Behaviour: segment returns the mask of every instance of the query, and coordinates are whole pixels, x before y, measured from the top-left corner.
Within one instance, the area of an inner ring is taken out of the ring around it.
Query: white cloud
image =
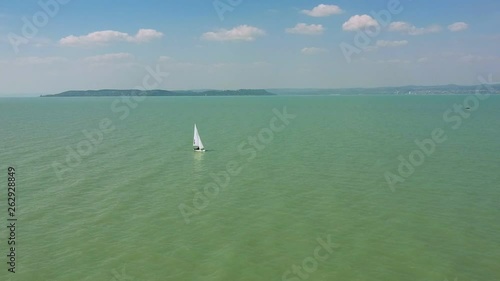
[[[146,42],[163,37],[163,33],[153,29],[140,29],[134,37],[129,38],[129,41],[133,42],[140,43]]]
[[[54,45],[53,44],[53,42],[49,39],[44,37],[36,36],[35,37],[29,38],[24,38],[28,40],[26,41],[25,42],[23,38],[20,45],[22,46],[31,46],[33,47],[40,48]],[[0,38],[0,43],[6,43],[10,45],[11,43],[9,36],[5,36],[1,35]],[[7,26],[2,26],[1,22],[0,25],[0,35],[2,30],[2,29]],[[17,39],[14,39],[14,44],[16,44]]]
[[[50,39],[41,37],[36,37],[30,39],[28,44],[30,44],[34,46],[35,47],[40,48],[49,46],[53,45],[53,43]]]
[[[428,33],[434,33],[439,32],[443,29],[438,25],[432,25],[425,28],[419,28],[407,22],[403,22],[399,21],[398,22],[394,22],[390,23],[389,27],[389,31],[398,32],[404,33],[410,35],[420,35]]]
[[[355,31],[363,29],[370,27],[379,27],[379,23],[374,19],[370,16],[365,14],[363,15],[355,15],[353,16],[347,21],[342,25],[343,30],[346,31]]]
[[[84,59],[86,62],[99,63],[128,60],[134,58],[133,54],[127,53],[112,53],[108,54],[100,55],[88,57]]]
[[[171,57],[167,56],[160,56],[159,59],[160,62],[164,62],[171,61],[172,59]]]
[[[153,29],[140,29],[134,36],[130,35],[126,33],[110,30],[100,31],[93,32],[86,35],[78,36],[71,35],[63,38],[59,40],[59,44],[66,46],[80,46],[103,45],[108,44],[114,42],[121,42],[142,43],[152,41],[150,40],[161,38],[164,34]]]
[[[254,61],[256,62],[248,63],[236,63],[220,62],[212,64],[206,65],[202,65],[205,67],[214,69],[243,68],[256,68],[269,67],[273,65],[268,62],[264,61]]]
[[[417,62],[420,63],[424,63],[428,61],[429,59],[426,57],[422,57],[418,59]]]
[[[457,32],[465,30],[468,28],[468,24],[464,22],[456,22],[448,26],[448,29],[453,32]]]
[[[327,50],[323,48],[311,47],[306,47],[301,50],[301,53],[307,55],[314,55],[327,52]]]
[[[214,32],[207,32],[202,35],[200,39],[211,41],[254,41],[257,37],[262,36],[266,34],[264,30],[259,29],[259,28],[247,25],[241,25],[229,30],[225,29],[221,29]]]
[[[407,40],[393,41],[379,40],[376,42],[376,46],[379,47],[398,47],[403,46],[408,44],[408,42]]]
[[[410,31],[413,28],[417,28],[406,22],[403,22],[399,21],[397,22],[391,22],[389,26],[389,31],[393,31],[406,32]]]
[[[16,58],[15,62],[20,65],[33,65],[48,64],[63,63],[69,61],[65,58],[61,57],[39,57],[34,56],[30,57],[26,57]]]
[[[459,57],[459,61],[461,62],[468,63],[472,63],[489,62],[496,63],[500,62],[500,57],[494,56],[484,56],[480,55],[466,54],[468,55],[463,55]]]
[[[314,24],[308,25],[304,23],[298,23],[295,27],[291,28],[287,28],[285,31],[288,33],[294,34],[315,35],[319,35],[323,33],[325,29],[321,24]]]
[[[409,60],[394,59],[390,59],[388,60],[378,60],[377,63],[381,63],[385,64],[383,63],[394,64],[408,64],[412,62]]]
[[[313,10],[302,10],[301,13],[314,17],[326,17],[328,16],[342,13],[343,11],[339,6],[333,5],[329,5],[321,4],[311,9]]]

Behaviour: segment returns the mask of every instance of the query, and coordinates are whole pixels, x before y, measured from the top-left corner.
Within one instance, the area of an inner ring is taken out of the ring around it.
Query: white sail
[[[194,137],[193,146],[199,148],[199,150],[203,150],[204,148],[203,144],[200,137],[195,123],[194,128]]]

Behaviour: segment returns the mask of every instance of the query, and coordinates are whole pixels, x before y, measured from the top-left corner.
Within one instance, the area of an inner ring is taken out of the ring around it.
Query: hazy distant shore
[[[287,95],[383,95],[451,95],[470,94],[478,91],[496,94],[500,94],[500,84],[493,84],[491,85],[477,85],[467,86],[453,85],[431,86],[412,86],[390,87],[364,88],[326,89],[251,89],[229,90],[177,90],[173,91],[165,90],[156,90],[144,91],[129,89],[120,90],[116,89],[94,90],[76,90],[68,91],[56,94],[42,95],[40,97],[98,97],[131,96],[139,95],[148,96],[185,96],[189,97],[202,96],[264,96]]]
[[[194,91],[191,90],[185,91],[151,90],[149,91],[145,91],[129,89],[123,90],[105,89],[107,90],[97,90],[75,91],[67,91],[62,93],[51,95],[41,95],[41,97],[102,97],[125,96],[139,96],[137,95],[146,96],[269,96],[276,95],[265,90],[257,89],[226,90],[216,90]]]

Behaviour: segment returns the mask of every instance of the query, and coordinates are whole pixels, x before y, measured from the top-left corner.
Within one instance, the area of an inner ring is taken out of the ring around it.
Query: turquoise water
[[[244,97],[148,98],[144,101],[126,103],[114,98],[46,98],[0,99],[0,142],[1,224],[7,225],[7,166],[14,166],[17,171],[17,274],[7,273],[7,228],[0,228],[2,262],[0,280],[277,280],[436,280],[498,280],[500,253],[500,172],[500,97],[494,95],[466,113],[471,115],[454,130],[457,120],[446,122],[442,115],[455,104],[462,104],[466,96],[334,96],[330,97]],[[413,173],[391,189],[385,178],[387,172],[398,175],[399,155],[407,158],[417,147],[414,140],[429,139],[436,128],[441,128],[446,137]],[[207,153],[194,153],[191,147],[194,122],[198,125]],[[292,115],[285,125],[275,114],[284,108]],[[330,252],[321,246],[328,236],[335,245]],[[103,121],[107,132],[95,133]],[[216,181],[227,182],[223,188],[215,188]],[[184,209],[194,213],[183,216],[179,206]],[[95,145],[83,132],[91,132]],[[298,273],[292,273],[294,265],[301,268]],[[258,141],[255,147],[251,144],[253,135]],[[324,259],[314,256],[317,248]]]

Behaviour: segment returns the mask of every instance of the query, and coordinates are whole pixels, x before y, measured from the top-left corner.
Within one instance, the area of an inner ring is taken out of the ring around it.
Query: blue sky
[[[477,76],[492,74],[494,78],[500,76],[500,56],[498,47],[500,42],[500,2],[496,0],[456,1],[367,0],[363,1],[315,1],[297,0],[277,1],[251,0],[194,0],[190,1],[156,0],[133,1],[129,0],[66,0],[14,1],[0,0],[0,96],[19,96],[55,93],[72,89],[137,88],[147,73],[146,67],[158,68],[170,75],[157,87],[163,89],[188,89],[289,88],[328,88],[450,84],[478,84]],[[390,17],[388,22],[376,15],[381,12]]]

